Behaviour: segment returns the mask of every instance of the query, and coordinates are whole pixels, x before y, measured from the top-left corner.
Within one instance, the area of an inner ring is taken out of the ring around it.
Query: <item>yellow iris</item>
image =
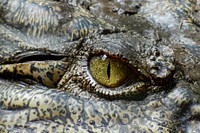
[[[101,84],[107,87],[111,88],[116,87],[122,84],[130,77],[131,73],[131,68],[129,64],[124,61],[123,62],[120,58],[116,58],[108,57],[105,55],[101,57],[97,56],[96,56],[92,58],[91,58],[89,66],[90,68],[91,73],[94,79]]]

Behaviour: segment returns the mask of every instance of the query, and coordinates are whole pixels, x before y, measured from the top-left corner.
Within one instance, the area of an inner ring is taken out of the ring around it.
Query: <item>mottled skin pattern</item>
[[[180,29],[184,29],[197,30],[195,26],[194,27],[195,23],[197,26],[199,22],[198,17],[199,19],[199,14],[195,12],[197,12],[199,10],[197,6],[197,1],[195,0],[166,0],[168,1],[162,0],[152,0],[154,1],[147,0],[144,5],[141,9],[140,13],[145,15],[147,19],[153,21],[158,24],[160,24],[162,28],[172,30],[177,29],[178,26]],[[147,7],[151,7],[152,8],[147,8]]]
[[[175,34],[161,30],[155,31],[158,27],[146,21],[145,25],[150,25],[149,29],[144,29],[140,34],[133,29],[129,31],[118,30],[101,20],[95,20],[95,17],[79,6],[74,7],[65,3],[61,3],[53,1],[21,0],[14,1],[10,0],[5,0],[0,2],[0,51],[0,72],[1,76],[0,83],[0,132],[112,132],[160,132],[164,133],[183,132],[200,132],[200,79],[200,75],[199,71],[200,65],[200,50],[199,43],[191,38],[181,38],[181,34]],[[132,68],[130,72],[131,78],[122,84],[113,88],[105,87],[95,80],[90,71],[89,62],[93,56],[105,57],[114,58],[118,58],[125,61]],[[34,12],[32,8],[38,10]],[[138,25],[139,20],[135,20]]]

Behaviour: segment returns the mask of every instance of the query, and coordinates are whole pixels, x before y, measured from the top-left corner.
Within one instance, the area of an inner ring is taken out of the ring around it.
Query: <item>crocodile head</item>
[[[91,34],[78,41],[72,42],[65,41],[61,42],[55,41],[57,48],[49,41],[49,45],[39,45],[37,40],[45,39],[41,37],[37,38],[32,35],[25,35],[21,36],[21,32],[7,22],[1,23],[0,32],[1,37],[0,70],[1,75],[0,82],[0,132],[177,132],[181,131],[186,132],[199,131],[199,118],[200,112],[199,97],[198,93],[195,93],[191,84],[191,79],[199,84],[198,71],[199,66],[198,62],[200,58],[199,54],[200,48],[195,46],[196,53],[188,52],[192,47],[181,48],[181,42],[175,41],[168,42],[164,37],[160,40],[136,33],[135,31],[119,32],[120,31],[112,32],[105,31],[98,33]],[[27,41],[26,36],[36,38],[33,44],[30,38]],[[193,73],[190,73],[189,68],[193,68]],[[37,42],[36,48],[32,45]],[[3,17],[3,22],[7,19]],[[180,46],[175,44],[180,42]],[[191,60],[184,60],[189,58]],[[197,85],[196,90],[199,89]]]

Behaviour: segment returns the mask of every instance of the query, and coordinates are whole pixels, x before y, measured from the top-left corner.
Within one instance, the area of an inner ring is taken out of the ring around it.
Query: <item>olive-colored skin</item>
[[[49,26],[42,35],[36,19],[27,24],[33,24],[33,29],[29,30],[30,26],[22,28],[28,21],[21,23],[21,19],[12,19],[18,11],[10,10],[15,7],[23,14],[27,9],[20,5],[19,9],[18,4],[10,0],[4,0],[0,5],[1,16],[0,21],[0,41],[1,45],[0,60],[1,64],[0,69],[0,132],[129,132],[164,132],[168,133],[179,132],[200,132],[200,90],[200,74],[199,70],[200,66],[200,47],[198,42],[190,36],[188,37],[181,37],[182,33],[177,29],[176,34],[158,29],[158,27],[150,22],[132,19],[138,24],[149,25],[148,29],[143,30],[139,29],[140,34],[133,29],[129,31],[117,30],[113,30],[111,25],[107,24],[106,30],[103,21],[97,20],[81,7],[74,7],[69,4],[43,0],[44,2],[19,0],[30,8],[35,8],[39,9],[35,12],[38,16],[46,14],[44,12],[37,14],[39,10],[48,10],[47,15],[40,19],[41,23],[43,22]],[[98,82],[93,76],[90,70],[89,63],[93,56],[104,57],[104,56],[112,58],[118,58],[127,64],[132,68],[130,72],[133,76],[123,83],[111,88],[106,87]],[[55,20],[59,22],[58,27],[54,28],[55,25],[51,25],[51,18],[54,11],[62,16],[70,8],[59,11],[59,7],[70,7],[76,13],[71,12],[73,17],[79,18],[79,15],[86,21],[90,21],[89,25],[84,26],[77,30],[76,26],[83,23],[78,22],[76,23],[71,19],[66,22],[74,24],[72,28],[68,25],[64,28],[62,27],[65,23],[57,18]],[[76,39],[72,34],[74,31],[80,33],[82,30],[91,31],[96,33],[85,32],[85,34],[80,34]],[[80,9],[83,14],[76,14]],[[31,14],[27,11],[26,16]],[[11,2],[12,6],[8,6]],[[34,32],[34,27],[37,32]],[[11,15],[5,15],[11,13]]]

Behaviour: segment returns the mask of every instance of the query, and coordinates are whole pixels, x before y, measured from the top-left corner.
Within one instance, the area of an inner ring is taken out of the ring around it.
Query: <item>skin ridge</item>
[[[75,10],[70,6],[66,4],[62,4],[57,2],[49,1],[31,1],[19,0],[15,2],[9,1],[10,0],[5,0],[0,3],[3,21],[13,27],[14,27],[24,33],[25,35],[34,37],[38,38],[42,37],[47,36],[50,34],[53,34],[59,36],[64,36],[66,37],[68,41],[72,41],[77,40],[88,35],[88,33],[96,29],[98,29],[98,25],[91,21],[92,19],[92,15],[88,16],[88,15],[89,14],[79,7],[78,6]],[[84,15],[80,15],[80,12],[84,12]],[[68,12],[65,12],[66,8]],[[61,13],[63,12],[67,13],[65,14]]]

